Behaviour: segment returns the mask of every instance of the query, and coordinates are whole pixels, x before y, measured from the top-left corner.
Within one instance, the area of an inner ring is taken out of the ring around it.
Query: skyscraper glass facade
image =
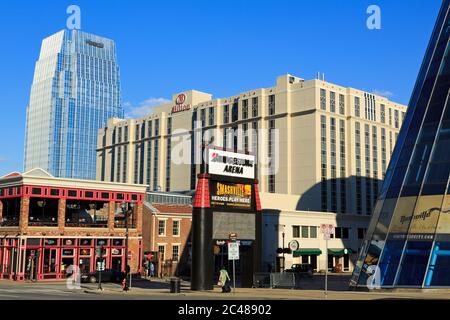
[[[96,153],[98,129],[106,126],[108,118],[123,118],[123,110],[121,104],[120,75],[116,54],[115,41],[76,30],[63,30],[43,40],[39,59],[36,64],[35,71],[27,113],[24,168],[26,171],[39,167],[58,177],[88,179],[96,179]]]
[[[385,182],[375,207],[371,224],[361,250],[351,283],[352,287],[380,287],[387,288],[398,287],[431,288],[450,287],[450,191],[449,186],[450,164],[450,61],[448,56],[450,51],[450,0],[444,0],[429,46],[414,89],[404,123],[387,172]]]

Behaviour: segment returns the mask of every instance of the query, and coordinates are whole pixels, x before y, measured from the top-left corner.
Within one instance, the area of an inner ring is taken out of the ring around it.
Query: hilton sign
[[[186,95],[184,94],[180,94],[177,98],[175,103],[177,104],[172,108],[172,114],[182,112],[187,111],[191,109],[191,105],[189,104],[185,104],[186,100]]]

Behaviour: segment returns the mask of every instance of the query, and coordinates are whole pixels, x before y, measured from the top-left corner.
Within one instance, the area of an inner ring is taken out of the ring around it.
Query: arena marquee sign
[[[213,207],[217,207],[225,209],[237,209],[252,210],[252,197],[253,193],[252,189],[252,185],[248,184],[242,184],[223,182],[211,181],[211,204]]]
[[[208,161],[209,167],[209,173],[214,175],[218,175],[232,177],[236,177],[248,179],[255,179],[255,156],[251,155],[241,154],[229,152],[221,150],[213,149],[209,149]]]

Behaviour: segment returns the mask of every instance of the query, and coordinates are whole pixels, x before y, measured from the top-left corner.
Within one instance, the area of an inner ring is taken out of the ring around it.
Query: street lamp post
[[[131,279],[131,272],[129,271],[128,256],[128,248],[129,234],[129,230],[128,221],[129,211],[125,202],[123,202],[121,206],[122,206],[122,210],[124,215],[125,223],[125,231],[126,229],[125,236],[125,280],[124,291],[128,291],[130,289],[128,283],[128,275],[130,272],[130,281]],[[131,203],[130,203],[129,206],[132,210],[135,204]]]

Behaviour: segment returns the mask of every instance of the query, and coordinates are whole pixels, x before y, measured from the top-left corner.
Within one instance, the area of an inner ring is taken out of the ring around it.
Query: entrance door
[[[113,257],[112,259],[112,263],[111,267],[113,271],[114,270],[120,272],[122,271],[122,257]]]
[[[80,266],[80,272],[83,273],[89,273],[90,271],[91,258],[82,257],[84,258],[80,258],[80,263],[79,268]]]
[[[49,278],[56,277],[57,267],[57,250],[56,248],[53,248],[49,249],[44,249],[43,266],[43,274],[44,278]]]
[[[318,271],[317,268],[318,270],[317,263],[317,256],[311,256],[311,264],[314,271],[316,272]]]
[[[39,258],[40,252],[38,249],[27,249],[26,252],[25,276],[25,279],[31,281],[37,281],[38,277]]]

